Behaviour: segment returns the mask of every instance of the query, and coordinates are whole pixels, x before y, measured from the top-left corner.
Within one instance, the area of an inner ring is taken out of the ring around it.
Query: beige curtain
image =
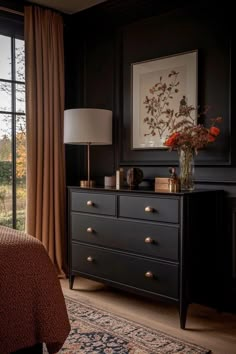
[[[63,138],[64,94],[64,61],[63,38],[63,21],[61,16],[53,11],[33,6],[25,6],[25,33],[26,77],[26,103],[27,125],[27,232],[41,241],[44,245],[57,269],[59,275],[64,275],[63,271],[65,255],[65,170]]]

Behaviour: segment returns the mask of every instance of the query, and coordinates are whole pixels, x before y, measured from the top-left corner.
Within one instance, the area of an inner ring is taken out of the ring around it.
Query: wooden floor
[[[131,320],[135,321],[174,336],[205,347],[212,350],[212,354],[236,354],[236,315],[225,313],[218,313],[213,309],[194,304],[190,305],[186,325],[186,330],[179,329],[179,319],[177,305],[167,304],[162,302],[152,301],[124,292],[122,292],[82,278],[76,278],[73,290],[69,289],[68,280],[60,280],[64,294],[76,299],[80,299],[92,304],[103,309],[108,310]]]

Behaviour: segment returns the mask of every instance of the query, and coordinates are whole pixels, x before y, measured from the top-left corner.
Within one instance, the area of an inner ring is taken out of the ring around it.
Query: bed
[[[70,326],[64,299],[60,285],[54,266],[41,242],[29,235],[6,227],[0,226],[0,354],[7,354],[16,352],[23,353],[38,353],[42,352],[42,343],[45,343],[48,351],[51,354],[58,352],[62,346],[70,331]]]

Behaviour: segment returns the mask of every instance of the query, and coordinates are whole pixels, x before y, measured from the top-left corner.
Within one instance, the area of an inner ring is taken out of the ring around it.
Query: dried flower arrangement
[[[182,121],[173,126],[173,132],[167,139],[164,144],[166,146],[171,150],[178,150],[179,154],[180,180],[182,190],[194,190],[194,181],[193,177],[194,171],[194,153],[198,153],[198,149],[204,148],[208,143],[214,142],[216,138],[220,133],[220,129],[215,125],[220,122],[221,122],[222,118],[221,117],[211,118],[211,124],[209,128],[207,128],[201,124],[195,125],[193,121]]]
[[[220,133],[220,129],[215,125],[223,120],[221,117],[211,118],[211,124],[209,128],[206,127],[201,124],[195,125],[189,121],[187,125],[184,120],[178,123],[173,127],[173,131],[171,135],[167,139],[164,144],[166,146],[170,148],[170,150],[179,149],[192,149],[197,153],[199,149],[203,148],[209,143],[214,142],[216,138]]]

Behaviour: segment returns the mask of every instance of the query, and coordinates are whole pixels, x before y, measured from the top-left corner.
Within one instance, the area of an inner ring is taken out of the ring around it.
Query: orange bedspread
[[[69,333],[70,327],[63,295],[54,267],[46,251],[41,243],[33,237],[21,232],[0,226],[0,354],[6,354],[27,347],[31,347],[38,343],[46,343],[49,353],[56,353],[62,346]]]

